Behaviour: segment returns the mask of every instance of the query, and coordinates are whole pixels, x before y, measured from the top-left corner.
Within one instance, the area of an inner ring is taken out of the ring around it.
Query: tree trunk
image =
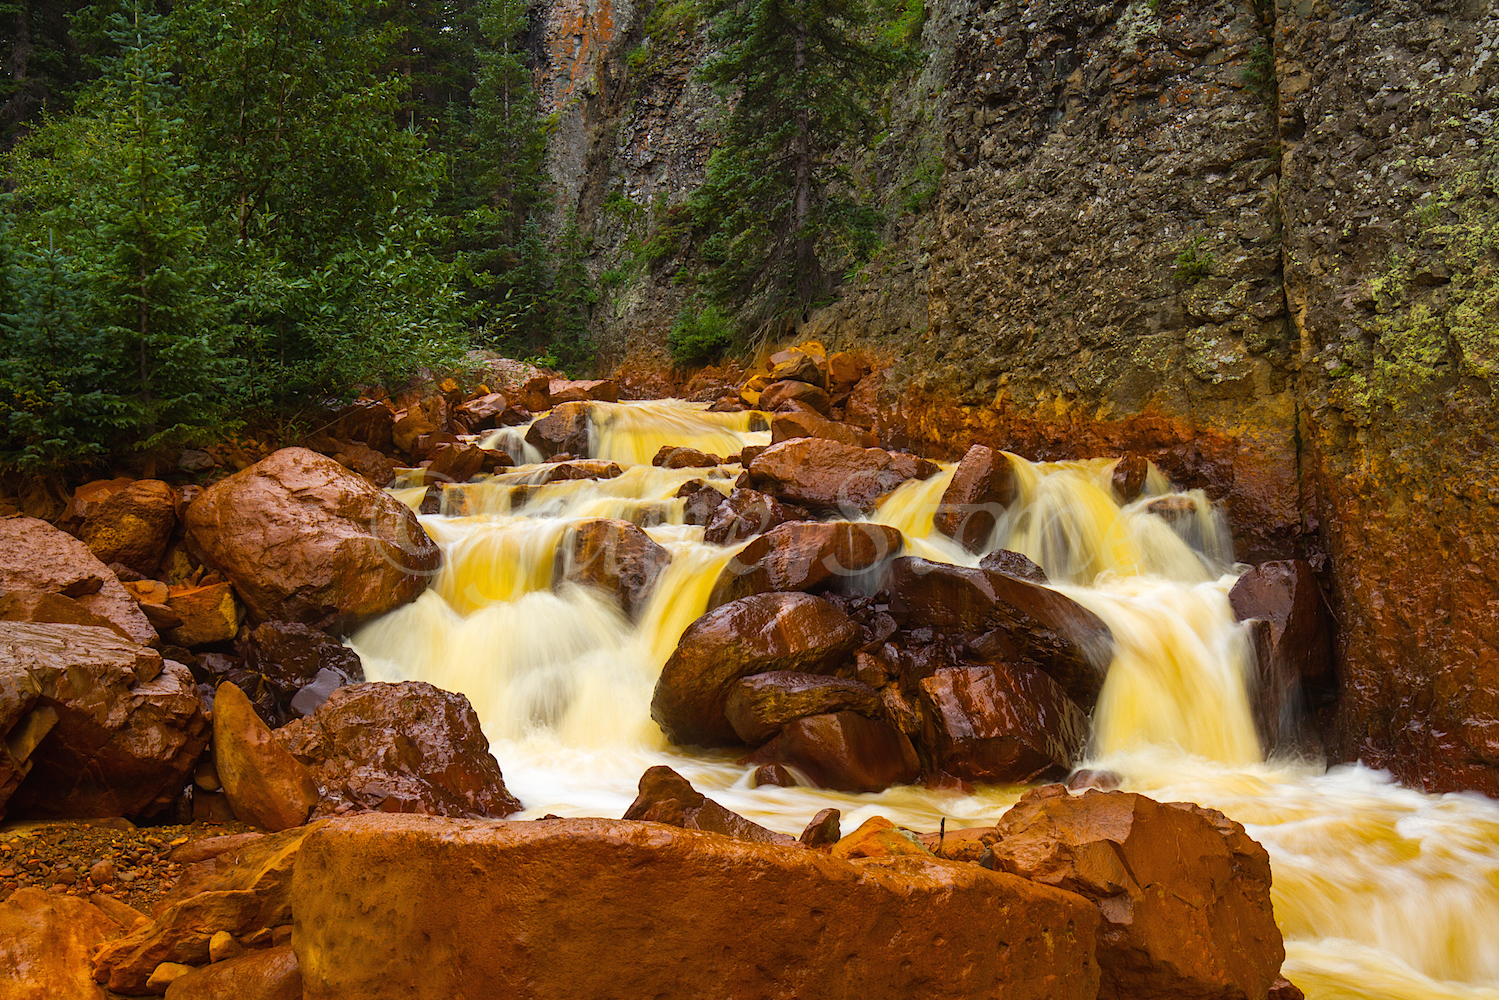
[[[799,102],[794,113],[796,132],[793,159],[794,166],[793,227],[796,285],[799,302],[804,305],[814,297],[817,280],[817,265],[814,239],[805,230],[811,219],[813,203],[813,170],[809,114],[805,104]],[[798,83],[805,79],[807,60],[806,28],[796,23],[793,27],[793,72]]]

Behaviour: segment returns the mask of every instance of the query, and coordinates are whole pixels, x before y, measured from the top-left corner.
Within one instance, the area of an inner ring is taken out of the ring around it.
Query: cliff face
[[[1482,0],[1235,3],[948,0],[930,5],[925,41],[935,54],[919,84],[901,91],[892,132],[906,161],[881,180],[894,193],[940,147],[943,170],[933,209],[907,209],[888,248],[802,331],[840,348],[862,348],[890,363],[882,398],[887,439],[953,455],[977,440],[1036,458],[1143,451],[1184,485],[1204,487],[1227,503],[1246,560],[1301,554],[1330,569],[1330,594],[1341,626],[1340,699],[1326,736],[1335,759],[1361,758],[1429,787],[1499,790],[1499,472],[1491,385],[1499,352],[1499,4]],[[647,23],[652,11],[613,9],[613,43],[594,33],[596,96],[560,105],[568,195],[595,238],[598,273],[636,268],[608,289],[597,318],[606,361],[668,364],[663,341],[679,301],[669,239],[650,260],[640,253],[701,178],[714,102],[690,77],[703,45],[693,30]]]

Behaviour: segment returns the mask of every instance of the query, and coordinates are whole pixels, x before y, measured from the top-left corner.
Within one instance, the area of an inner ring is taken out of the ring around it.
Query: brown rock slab
[[[829,419],[817,413],[793,412],[775,414],[771,420],[772,444],[796,438],[824,438],[855,447],[873,447],[878,443],[873,434],[862,428]]]
[[[260,949],[195,970],[172,983],[166,993],[167,1000],[302,1000],[303,986],[295,954],[290,943],[266,949]]]
[[[388,402],[381,400],[360,399],[338,411],[333,421],[327,428],[327,433],[335,437],[361,443],[376,451],[388,450],[393,444],[393,428],[396,414]]]
[[[704,541],[713,544],[734,544],[787,522],[804,518],[806,512],[782,503],[774,497],[750,489],[734,489],[726,499],[721,494],[705,522]]]
[[[217,772],[235,815],[243,821],[275,832],[303,825],[319,799],[318,786],[306,767],[279,744],[242,691],[234,683],[225,682],[216,689],[213,714],[214,756]]]
[[[322,816],[351,809],[425,813],[429,815],[502,817],[521,809],[521,804],[509,794],[472,706],[464,696],[420,682],[354,684],[337,689],[311,716],[291,722],[275,732],[276,741],[308,769],[323,793],[315,815]]]
[[[694,468],[708,468],[723,464],[722,459],[715,455],[710,455],[696,449],[668,445],[661,448],[652,460],[652,466],[671,469]]]
[[[753,763],[778,763],[797,769],[819,787],[851,792],[875,792],[895,784],[912,783],[920,775],[919,761],[909,739],[899,730],[885,722],[872,720],[852,711],[840,711],[835,713],[804,717],[787,724],[773,740],[762,747],[749,758]]]
[[[30,591],[14,591],[0,596],[0,621],[81,625],[106,628],[134,644],[132,637],[112,621],[86,609],[74,599],[59,594]]]
[[[296,947],[307,1000],[534,996],[538,998],[623,997],[699,1000],[707,983],[721,1000],[773,997],[921,997],[925,1000],[1084,1000],[1093,996],[1097,981],[1090,940],[1098,918],[1090,905],[1070,894],[974,866],[919,858],[843,861],[796,846],[760,844],[652,823],[602,820],[553,820],[498,824],[373,815],[334,821],[307,839],[295,876]]]
[[[561,453],[583,456],[589,455],[590,429],[587,404],[582,402],[565,402],[552,408],[549,413],[535,421],[527,431],[526,441],[548,458]]]
[[[291,919],[291,878],[298,852],[306,835],[319,824],[315,824],[245,840],[202,861],[191,864],[172,887],[152,908],[153,917],[159,919],[177,905],[203,894],[244,891],[252,893],[258,900],[259,909],[251,930],[285,924]]]
[[[969,781],[1020,783],[1065,776],[1088,736],[1088,718],[1049,675],[1029,664],[1000,664],[940,669],[920,682],[925,730],[923,740],[942,772]]]
[[[912,478],[926,478],[940,470],[935,464],[907,456],[897,456],[880,449],[857,447],[822,438],[800,438],[773,445],[757,455],[749,466],[749,487],[820,513],[840,513],[848,517],[856,517],[873,509],[880,498]]]
[[[934,530],[957,541],[970,552],[982,552],[998,521],[1017,495],[1017,486],[1013,467],[1005,454],[981,445],[972,445],[958,465],[934,516]]]
[[[769,830],[735,813],[699,792],[684,778],[667,766],[653,766],[643,774],[638,785],[639,795],[624,814],[624,820],[643,820],[662,823],[681,828],[716,833],[742,840],[760,843],[788,844],[797,842],[792,837]]]
[[[384,613],[419,596],[440,564],[440,553],[410,510],[362,477],[305,448],[286,448],[210,487],[188,508],[186,522],[189,544],[205,564],[218,570],[229,580],[256,620],[294,621],[319,627],[347,627]]]
[[[454,408],[454,416],[463,422],[470,432],[491,429],[497,426],[504,412],[510,406],[507,398],[502,393],[488,393],[465,402]]]
[[[827,392],[822,387],[798,380],[787,379],[771,383],[763,390],[754,404],[755,408],[767,412],[779,411],[792,408],[798,404],[818,413],[826,415],[831,405],[831,400]]]
[[[429,418],[427,414],[418,406],[412,406],[403,414],[396,418],[392,426],[392,442],[401,451],[413,456],[418,453],[418,442],[422,437],[439,432],[444,429]]]
[[[849,710],[873,719],[883,719],[882,703],[877,691],[857,681],[828,676],[787,671],[771,671],[741,678],[731,689],[725,707],[726,715],[739,738],[746,744],[757,746],[770,740],[787,724],[803,717]]]
[[[745,676],[779,669],[818,673],[837,666],[850,655],[862,636],[848,616],[826,600],[801,593],[775,593],[752,596],[725,604],[705,614],[688,627],[662,671],[652,699],[652,717],[675,744],[709,746],[733,746],[739,741],[725,713],[728,695],[735,682]]]
[[[1228,596],[1238,620],[1261,619],[1271,622],[1271,659],[1301,680],[1317,680],[1329,675],[1333,670],[1332,643],[1334,625],[1313,569],[1306,560],[1283,560],[1260,563],[1241,576]]]
[[[158,992],[147,984],[154,971],[164,962],[186,965],[207,964],[208,944],[214,933],[226,930],[233,934],[246,934],[256,926],[262,904],[254,891],[247,890],[205,891],[167,907],[153,922],[110,942],[94,958],[94,979],[113,992],[136,996]]]
[[[795,521],[778,525],[750,541],[723,570],[709,598],[709,608],[753,594],[775,591],[807,591],[830,581],[861,575],[900,553],[905,541],[899,529],[870,522],[817,522]]]
[[[232,587],[226,582],[170,593],[165,606],[183,623],[167,633],[167,638],[177,645],[190,648],[197,646],[233,640],[238,633],[241,620],[241,610]]]
[[[343,442],[338,450],[331,457],[341,465],[367,478],[377,486],[385,487],[396,477],[397,463],[384,453],[359,442]]]
[[[555,579],[595,587],[615,596],[627,616],[636,617],[643,609],[660,574],[671,560],[670,552],[656,543],[640,528],[628,521],[604,518],[594,518],[578,522],[568,528],[558,551]]]
[[[105,1000],[106,992],[92,981],[89,958],[98,947],[121,934],[121,927],[96,906],[79,898],[48,893],[38,886],[17,889],[0,906],[0,995],[9,1000]]]
[[[1139,497],[1146,483],[1149,470],[1149,461],[1141,454],[1130,452],[1122,456],[1115,465],[1111,474],[1111,484],[1116,499],[1122,504],[1128,503]]]
[[[926,626],[949,632],[980,633],[996,630],[1004,632],[1014,650],[1039,663],[1079,706],[1091,710],[1103,681],[1105,669],[1112,658],[1112,637],[1101,619],[1060,593],[1015,576],[904,557],[891,562],[891,613],[913,626]]]
[[[72,598],[84,609],[108,620],[138,643],[151,646],[159,642],[159,637],[135,601],[112,572],[82,542],[42,520],[26,517],[0,518],[0,593],[23,591],[58,594]]]
[[[120,563],[146,575],[155,574],[177,521],[173,489],[161,480],[138,480],[92,507],[79,532],[79,539],[104,563]]]
[[[618,464],[611,461],[584,459],[578,459],[548,464],[535,481],[536,486],[557,482],[584,480],[597,480],[617,478],[624,471]]]
[[[1134,793],[1090,791],[1076,796],[1057,784],[1029,792],[999,821],[993,850],[996,863],[1005,871],[1083,895],[1097,903],[1102,917],[1097,954],[1102,971],[1100,998],[1191,997],[1256,998],[1264,996],[1277,977],[1285,953],[1270,901],[1271,872],[1267,853],[1240,826],[1215,811],[1187,803],[1164,804]]]
[[[428,484],[454,482],[464,484],[480,473],[490,459],[486,451],[476,445],[456,442],[436,444],[429,453],[430,463],[423,471],[423,482]]]
[[[614,403],[619,401],[619,384],[612,379],[598,380],[575,380],[551,379],[549,386],[549,399],[552,407],[571,402],[597,401]]]
[[[987,553],[980,561],[979,565],[981,569],[1013,576],[1036,583],[1043,584],[1049,582],[1044,570],[1028,557],[1016,551],[1000,548]]]

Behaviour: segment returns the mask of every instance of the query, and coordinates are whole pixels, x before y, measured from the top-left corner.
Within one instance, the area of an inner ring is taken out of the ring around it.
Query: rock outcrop
[[[157,633],[115,574],[80,541],[44,521],[27,517],[0,518],[0,594],[27,592],[62,595],[73,599],[84,609],[107,620],[136,642],[152,646],[160,642]]]

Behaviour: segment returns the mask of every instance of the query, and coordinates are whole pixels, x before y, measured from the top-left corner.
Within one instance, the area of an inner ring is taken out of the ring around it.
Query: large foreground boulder
[[[1134,793],[1089,791],[1076,797],[1057,784],[1027,793],[999,822],[992,850],[996,864],[1005,871],[1080,894],[1096,902],[1102,915],[1097,955],[1103,973],[1098,997],[1108,1000],[1187,997],[1220,1000],[1259,1000],[1276,980],[1285,953],[1270,901],[1271,873],[1267,852],[1238,825],[1218,812],[1187,803],[1164,804]]]
[[[1019,577],[977,568],[966,568],[904,556],[891,562],[891,613],[911,627],[924,626],[955,633],[997,633],[1008,654],[1032,660],[1044,668],[1080,707],[1091,709],[1096,700],[1112,655],[1112,638],[1106,625],[1099,617],[1058,592]]]
[[[62,595],[73,599],[84,609],[109,621],[137,643],[156,645],[160,638],[134,599],[111,570],[92,553],[84,543],[42,520],[26,517],[2,517],[0,521],[0,594],[24,592]]]
[[[748,675],[779,670],[821,673],[842,664],[861,639],[860,630],[841,610],[822,598],[798,593],[760,594],[730,602],[700,617],[687,628],[657,681],[652,702],[652,716],[670,740],[681,745],[730,746],[740,742],[726,715],[726,701],[735,682]]]
[[[208,740],[208,728],[187,667],[162,659],[155,651],[127,642],[110,629],[79,625],[0,623],[0,731],[6,740],[0,751],[0,815],[36,818],[79,818],[150,814],[179,793]]]
[[[8,1000],[105,1000],[105,991],[91,981],[90,956],[101,945],[124,932],[122,928],[97,907],[82,899],[49,893],[39,886],[17,889],[0,906],[0,996]]]
[[[846,861],[797,846],[759,844],[652,823],[588,819],[496,824],[371,815],[333,821],[305,840],[294,878],[295,938],[306,1000],[448,1000],[455,997],[524,997],[553,1000],[593,997],[651,997],[657,1000],[761,1000],[768,998],[920,997],[924,1000],[1083,1000],[1094,996],[1098,975],[1090,941],[1099,918],[1086,900],[976,866],[919,858]]]
[[[500,769],[468,698],[421,682],[365,683],[338,688],[311,717],[294,721],[274,732],[277,742],[309,769],[322,794],[313,816],[343,813],[352,809],[454,816],[504,817],[522,806],[506,789]]]
[[[209,488],[188,507],[185,519],[189,543],[204,563],[222,572],[232,583],[256,620],[294,621],[322,628],[346,628],[415,599],[427,586],[440,562],[440,553],[409,509],[364,479],[330,459],[303,448],[285,448]]]
[[[874,508],[880,498],[910,479],[926,479],[940,470],[934,463],[908,455],[850,445],[823,438],[796,438],[772,446],[759,453],[750,464],[748,486],[820,513],[835,513],[850,517],[865,513]]]
[[[905,542],[900,530],[871,522],[816,522],[794,521],[779,525],[751,540],[723,570],[708,600],[710,608],[739,598],[772,591],[808,591],[823,584],[863,574],[900,552]]]

